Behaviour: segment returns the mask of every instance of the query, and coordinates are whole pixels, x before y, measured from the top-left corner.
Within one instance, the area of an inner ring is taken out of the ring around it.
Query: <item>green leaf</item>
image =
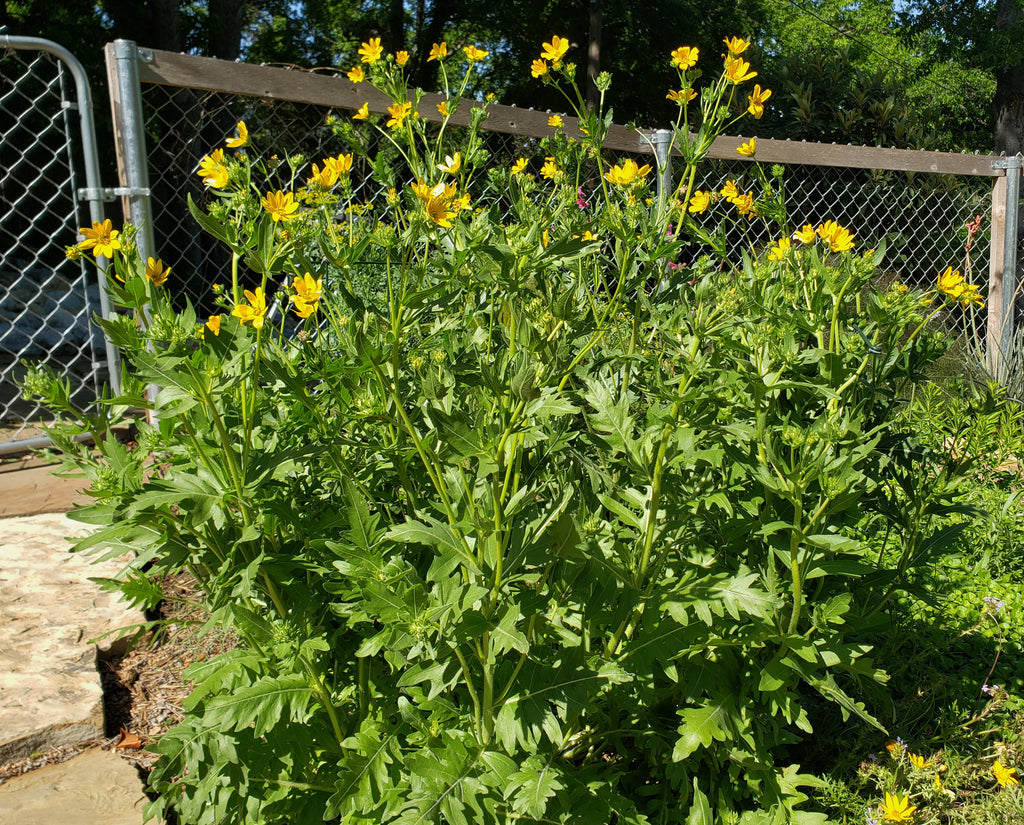
[[[710,593],[720,596],[726,609],[733,618],[739,620],[742,613],[759,618],[770,617],[778,605],[778,601],[765,591],[753,586],[753,582],[759,578],[756,573],[734,577],[709,588]]]
[[[288,674],[275,677],[264,677],[251,686],[237,689],[230,694],[215,696],[206,702],[204,722],[224,730],[242,730],[252,726],[256,736],[263,736],[284,718],[294,722],[299,721],[305,716],[312,692],[302,674]]]
[[[416,543],[436,547],[443,555],[443,566],[436,570],[432,567],[432,580],[437,580],[448,575],[459,563],[463,564],[473,573],[480,573],[475,559],[467,549],[463,539],[456,535],[450,526],[439,521],[423,513],[424,521],[409,520],[391,527],[387,534],[388,539],[402,543]]]
[[[510,800],[514,811],[521,814],[527,814],[535,819],[543,819],[547,808],[547,800],[564,787],[560,779],[559,773],[550,761],[543,761],[539,756],[533,755],[525,760],[522,767],[512,778],[505,791],[505,800]]]
[[[683,724],[678,727],[679,736],[673,749],[672,760],[677,763],[683,761],[700,747],[709,748],[713,741],[726,741],[727,735],[721,724],[732,711],[733,699],[726,697],[714,703],[698,707],[685,708],[677,712],[683,719]]]
[[[686,825],[714,825],[714,820],[708,798],[701,790],[699,786],[697,777],[693,777],[693,800],[686,821]]]

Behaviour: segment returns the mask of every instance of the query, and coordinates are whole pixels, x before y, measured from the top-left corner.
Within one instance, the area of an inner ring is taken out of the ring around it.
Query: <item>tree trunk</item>
[[[390,9],[389,22],[389,29],[387,41],[384,45],[385,49],[396,52],[405,49],[405,10],[403,0],[392,0]]]
[[[996,68],[996,92],[994,101],[995,119],[994,150],[998,154],[1013,155],[1024,152],[1024,60],[1012,65]],[[997,29],[1010,30],[1020,22],[1021,13],[1017,0],[997,0]]]
[[[240,56],[243,0],[209,0],[208,40],[209,44],[208,56],[229,60],[235,60]]]
[[[155,48],[169,51],[178,52],[182,51],[184,46],[180,25],[179,0],[153,0],[152,32],[153,36],[151,44]]]
[[[601,39],[603,27],[603,0],[590,0],[590,27],[588,51],[587,88],[587,98],[589,106],[596,111],[600,97],[596,84],[597,78],[600,72]]]

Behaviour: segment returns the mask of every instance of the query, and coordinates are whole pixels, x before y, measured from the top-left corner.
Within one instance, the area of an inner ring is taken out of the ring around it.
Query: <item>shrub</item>
[[[931,295],[895,287],[881,294],[870,283],[883,251],[854,252],[855,238],[836,224],[792,228],[766,177],[763,191],[692,192],[694,172],[718,133],[768,95],[758,88],[746,96],[745,40],[731,39],[722,73],[691,106],[697,51],[673,52],[681,85],[675,143],[687,166],[675,192],[654,192],[649,165],[607,161],[602,146],[612,113],[578,108],[580,134],[558,125],[543,147],[546,159],[487,169],[478,134],[487,106],[449,90],[439,126],[416,114],[422,97],[405,89],[401,62],[364,43],[364,60],[374,83],[394,100],[386,118],[359,111],[384,149],[367,159],[386,194],[374,210],[354,202],[348,153],[318,162],[303,187],[298,159],[269,170],[244,155],[247,130],[204,159],[199,172],[219,201],[196,219],[232,250],[235,278],[222,294],[226,312],[205,320],[170,307],[174,278],[160,261],[141,261],[131,231],[97,225],[71,254],[102,250],[113,257],[106,279],[121,313],[101,324],[125,357],[124,394],[81,413],[40,370],[26,386],[66,415],[53,437],[90,481],[95,503],[75,515],[100,527],[78,550],[136,554],[123,588],[142,595],[141,576],[189,569],[203,588],[215,621],[234,626],[245,645],[192,668],[188,717],[160,740],[151,816],[173,809],[183,822],[677,822],[814,823],[825,815],[796,809],[817,779],[779,761],[780,747],[812,733],[807,708],[823,702],[879,727],[857,695],[861,680],[885,682],[855,632],[903,581],[911,558],[883,564],[858,540],[862,498],[874,494],[901,441],[891,424],[895,399],[944,346],[924,328]],[[687,268],[673,265],[684,242],[704,238],[691,216],[708,208],[741,225],[765,215],[780,224],[780,241],[732,266],[710,256]],[[532,71],[578,100],[562,39],[554,38]],[[134,406],[153,411],[132,451],[104,435]],[[97,435],[98,458],[69,439],[84,428]],[[950,300],[976,294],[946,278]],[[500,184],[498,196],[473,199],[485,182]],[[446,78],[456,59],[437,44]],[[458,134],[451,119],[466,113],[469,126]]]

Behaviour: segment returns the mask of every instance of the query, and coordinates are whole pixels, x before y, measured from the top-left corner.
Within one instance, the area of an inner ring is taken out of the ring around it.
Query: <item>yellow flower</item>
[[[854,246],[853,235],[846,229],[839,225],[834,221],[828,221],[818,226],[816,230],[817,234],[827,243],[833,252],[841,252],[850,250]]]
[[[435,42],[431,48],[427,61],[428,62],[435,60],[441,60],[447,56],[447,44],[443,42],[439,44]]]
[[[688,211],[695,214],[703,213],[709,207],[711,200],[711,196],[709,192],[698,190],[691,196],[688,205]]]
[[[468,60],[473,63],[478,62],[485,58],[490,53],[475,46],[465,46],[463,50]]]
[[[742,216],[751,217],[757,214],[753,196],[748,193],[743,193],[729,199],[731,203],[737,207],[737,209]]]
[[[219,336],[220,329],[223,315],[217,314],[219,315],[210,316],[205,325],[205,326],[213,332],[215,336]]]
[[[528,162],[526,158],[518,158],[513,164],[511,168],[511,175],[517,175],[521,173],[526,169]]]
[[[757,76],[757,72],[750,71],[750,64],[746,61],[736,57],[730,56],[726,58],[725,65],[724,74],[727,79],[734,84],[738,84],[744,82]]]
[[[919,770],[923,770],[932,764],[931,762],[926,760],[923,756],[912,753],[908,753],[909,760],[914,767]]]
[[[365,74],[363,69],[361,66],[357,65],[347,72],[347,76],[350,81],[354,83],[364,82],[365,78]]]
[[[444,117],[450,117],[450,112],[446,101],[442,101],[437,104],[437,109],[440,114]]]
[[[165,267],[161,260],[148,257],[145,272],[146,279],[157,286],[162,286],[166,281],[170,273],[170,267]]]
[[[261,202],[265,209],[271,216],[274,222],[288,221],[298,216],[294,213],[298,210],[299,204],[293,201],[293,196],[291,192],[285,193],[279,190],[263,197]]]
[[[426,212],[429,219],[437,225],[447,228],[451,227],[451,219],[457,212],[451,208],[451,200],[443,196],[433,196],[426,204]]]
[[[262,329],[267,309],[265,294],[262,287],[257,287],[255,291],[245,290],[244,295],[249,304],[242,303],[235,306],[232,312],[233,316],[239,318],[242,324],[251,323],[254,329]]]
[[[534,59],[531,65],[531,73],[532,77],[537,78],[546,74],[548,70],[548,66],[546,62],[539,59]]]
[[[803,228],[794,233],[793,238],[806,245],[814,243],[816,235],[814,229],[810,224],[805,224]],[[886,746],[888,749],[888,742]],[[896,740],[890,740],[894,742]]]
[[[407,63],[410,56],[408,52],[409,51],[401,50],[395,53],[395,58],[396,62],[399,67],[404,67]]]
[[[555,68],[559,66],[570,45],[569,41],[556,35],[552,37],[551,42],[543,44],[541,56],[544,60],[549,60]]]
[[[913,813],[917,810],[917,806],[911,806],[909,803],[909,796],[901,797],[885,792],[885,800],[882,806],[882,818],[888,822],[907,822],[911,821]]]
[[[724,40],[730,55],[733,56],[738,56],[744,52],[750,45],[750,42],[738,37],[733,37]]]
[[[772,92],[769,88],[762,91],[759,84],[755,84],[753,91],[748,97],[748,104],[747,111],[756,119],[760,119],[764,112],[764,102],[771,97]]]
[[[586,230],[579,238],[580,240],[585,242],[598,240],[598,237],[591,232],[590,230]]]
[[[740,194],[733,180],[728,180],[724,186],[720,191],[721,195],[727,199],[731,200]]]
[[[330,189],[337,183],[339,175],[337,171],[325,163],[323,170],[320,169],[318,165],[314,163],[312,167],[313,172],[312,176],[307,179],[307,185],[311,187],[317,187],[325,189]]]
[[[456,152],[454,156],[446,155],[444,163],[436,165],[439,171],[446,172],[453,175],[458,173],[461,167],[462,160],[461,157],[461,153]]]
[[[630,184],[638,177],[643,178],[652,171],[650,165],[646,164],[640,168],[633,159],[628,159],[621,164],[613,166],[604,176],[606,180],[613,184],[623,186]]]
[[[541,176],[548,179],[553,179],[561,172],[555,161],[555,157],[547,157],[541,169]]]
[[[411,188],[418,198],[424,203],[428,202],[432,195],[432,191],[430,187],[425,184],[422,180],[417,180],[416,183],[411,184]]]
[[[742,155],[747,156],[753,156],[756,152],[756,140],[752,138],[748,141],[737,147],[737,152]]]
[[[992,772],[1000,786],[1005,787],[1011,787],[1019,784],[1018,780],[1013,776],[1016,774],[1016,768],[1008,768],[1003,766],[997,759],[993,764],[992,768]]]
[[[561,116],[556,114],[549,117],[548,122],[548,126],[556,128],[562,127],[564,124],[563,120]]]
[[[204,185],[218,189],[223,189],[227,186],[229,177],[228,169],[224,162],[224,154],[222,149],[218,149],[203,157],[200,162],[197,174],[203,179]]]
[[[973,304],[979,307],[984,307],[984,302],[980,295],[979,286],[966,283],[960,272],[952,270],[951,266],[938,276],[938,290],[954,300],[960,302],[962,306],[966,307]]]
[[[240,148],[248,145],[249,139],[248,131],[246,125],[242,120],[237,123],[238,138],[230,138],[226,140],[226,146],[233,149]]]
[[[410,115],[412,107],[412,103],[408,101],[402,103],[398,103],[388,107],[388,112],[392,117],[386,122],[386,126],[393,129],[397,129],[402,127],[406,119]]]
[[[942,292],[955,298],[954,292],[959,293],[963,282],[963,278],[960,272],[952,270],[952,266],[948,266],[945,271],[938,276],[938,289]]]
[[[670,89],[666,97],[668,99],[678,103],[685,104],[694,99],[698,95],[694,89],[672,90]]]
[[[338,156],[325,158],[323,161],[325,169],[330,169],[339,176],[347,173],[351,170],[353,163],[353,155],[351,154],[339,154]]]
[[[107,219],[102,222],[94,222],[91,228],[83,228],[78,231],[85,239],[77,244],[78,249],[84,251],[92,250],[95,257],[111,257],[114,251],[121,248],[121,242],[117,239],[120,232],[112,227],[111,219]]]
[[[788,238],[781,238],[769,249],[768,258],[775,261],[780,261],[784,258],[791,248],[791,240]]]
[[[372,64],[380,60],[383,53],[383,49],[381,45],[380,38],[370,38],[368,42],[362,43],[358,51],[363,63]]]
[[[360,120],[366,119],[369,115],[368,102],[365,102],[353,116],[353,119]]]
[[[307,318],[317,311],[319,302],[323,292],[323,279],[314,279],[310,273],[306,273],[302,276],[295,278],[291,284],[296,293],[291,298],[296,314],[302,318]]]
[[[682,46],[671,52],[671,65],[684,71],[694,66],[699,58],[699,49],[694,47]]]
[[[980,286],[971,284],[964,284],[964,290],[959,300],[962,306],[966,307],[970,305],[974,305],[980,308],[984,308],[985,304],[980,294]]]

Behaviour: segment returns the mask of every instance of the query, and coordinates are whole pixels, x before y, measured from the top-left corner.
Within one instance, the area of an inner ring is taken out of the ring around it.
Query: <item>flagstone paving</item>
[[[64,513],[50,514],[0,519],[0,766],[51,748],[104,739],[103,693],[97,664],[115,653],[113,630],[142,623],[144,616],[118,602],[116,596],[102,590],[92,577],[114,577],[124,563],[114,559],[95,566],[84,556],[68,552],[68,537],[86,535],[90,527],[70,520]],[[85,825],[117,825],[141,822],[142,785],[134,768],[115,754],[95,749],[64,763],[35,770],[0,785],[0,823],[27,825],[37,822],[36,811],[50,813],[47,822],[79,822]]]

